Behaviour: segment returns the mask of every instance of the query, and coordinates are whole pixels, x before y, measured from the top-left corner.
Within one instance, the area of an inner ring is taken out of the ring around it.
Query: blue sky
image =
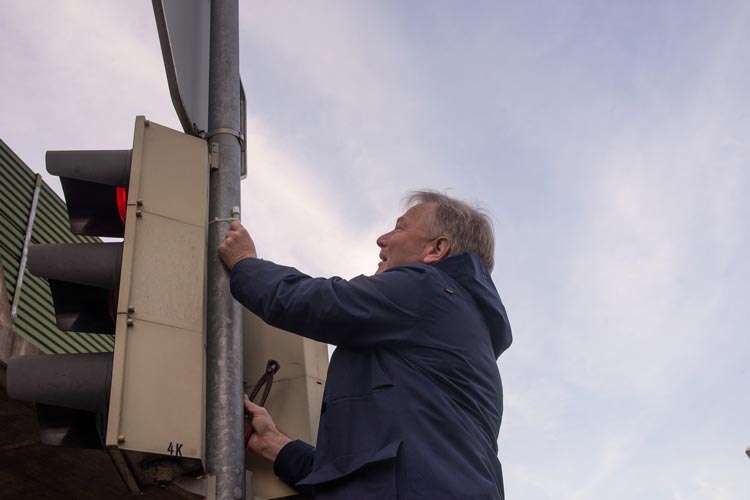
[[[311,274],[351,276],[374,272],[378,259],[375,240],[400,215],[400,200],[408,189],[430,187],[482,203],[494,216],[497,240],[495,279],[514,326],[515,344],[499,359],[506,392],[506,411],[499,441],[508,499],[741,499],[750,496],[750,462],[743,452],[750,443],[750,337],[745,330],[748,277],[749,162],[750,4],[738,1],[424,2],[241,1],[241,71],[248,97],[248,178],[243,183],[243,217],[264,257],[295,266]],[[0,19],[0,110],[0,135],[35,171],[43,171],[45,150],[129,148],[135,114],[179,129],[169,96],[150,1],[7,1]]]

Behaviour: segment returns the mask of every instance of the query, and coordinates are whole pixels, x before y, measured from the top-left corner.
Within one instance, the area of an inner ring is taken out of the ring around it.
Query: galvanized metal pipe
[[[245,454],[243,438],[243,375],[241,307],[230,295],[229,274],[218,257],[217,248],[223,240],[228,227],[227,221],[209,225],[208,243],[207,332],[207,406],[206,439],[208,470],[216,477],[216,500],[238,500],[245,497]],[[209,143],[218,144],[218,169],[211,172],[209,212],[210,220],[231,218],[233,206],[240,207],[240,143],[237,136],[240,130],[239,25],[238,0],[211,0],[211,15],[209,101]]]
[[[36,174],[35,181],[35,186],[27,224],[26,232],[23,246],[21,260],[19,265],[13,300],[11,310],[11,318],[13,325],[16,319],[18,306],[20,298],[28,255],[28,249],[32,234],[42,180],[40,174]]]

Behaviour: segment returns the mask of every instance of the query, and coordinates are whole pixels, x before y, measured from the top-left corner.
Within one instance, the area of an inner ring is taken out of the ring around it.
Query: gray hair
[[[436,203],[436,207],[430,229],[435,237],[444,236],[449,239],[451,246],[448,256],[453,256],[468,252],[473,252],[481,258],[487,268],[491,272],[494,266],[494,234],[492,221],[488,213],[479,206],[473,206],[463,201],[455,199],[434,190],[419,190],[408,193],[404,200],[405,207],[409,208],[424,203]]]

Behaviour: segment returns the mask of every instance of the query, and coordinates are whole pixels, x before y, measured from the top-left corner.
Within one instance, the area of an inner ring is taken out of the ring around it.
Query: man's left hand
[[[226,267],[231,271],[235,264],[239,261],[246,258],[257,258],[257,254],[253,240],[247,231],[239,221],[233,221],[230,226],[229,230],[226,234],[225,240],[219,245],[218,250],[219,256]]]
[[[278,431],[272,418],[268,411],[264,408],[252,403],[245,394],[244,399],[245,414],[250,418],[246,418],[245,435],[245,445],[255,453],[272,462],[274,462],[280,451],[285,445],[293,440],[279,431]]]

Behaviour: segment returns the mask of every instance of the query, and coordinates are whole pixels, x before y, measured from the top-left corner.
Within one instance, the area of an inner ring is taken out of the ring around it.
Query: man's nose
[[[377,245],[381,248],[384,248],[387,244],[388,236],[392,233],[388,232],[380,236],[376,241]]]

